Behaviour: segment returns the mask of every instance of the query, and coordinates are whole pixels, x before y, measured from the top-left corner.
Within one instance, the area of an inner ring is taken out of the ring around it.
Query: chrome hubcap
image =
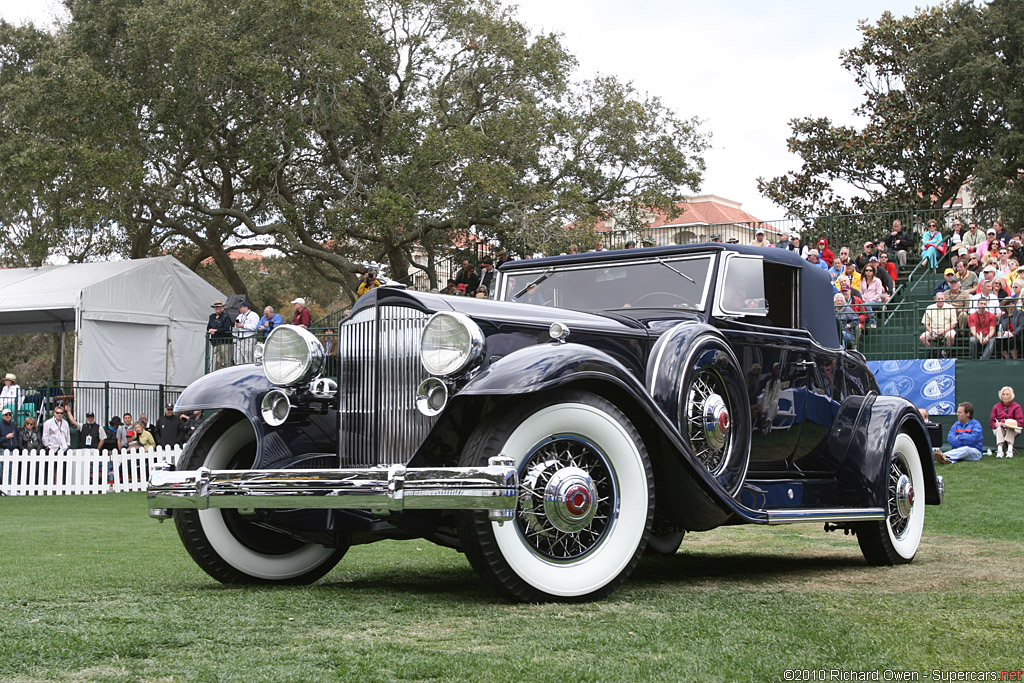
[[[713,393],[704,400],[703,410],[705,435],[708,443],[713,449],[720,449],[724,446],[731,426],[729,413],[724,401],[717,393]]]
[[[686,397],[687,433],[691,447],[696,457],[710,473],[717,474],[726,465],[732,425],[724,384],[717,372],[706,369],[696,375]]]
[[[616,494],[614,481],[604,457],[592,444],[576,436],[563,435],[553,437],[534,448],[521,467],[520,491],[516,523],[523,540],[539,555],[555,561],[569,561],[588,553],[601,543],[614,519]]]
[[[555,528],[563,532],[576,532],[588,526],[593,519],[596,509],[597,491],[590,476],[584,470],[574,467],[567,467],[554,472],[545,488],[544,511]]]
[[[909,518],[913,506],[915,493],[909,477],[904,474],[899,479],[896,486],[896,505],[899,515],[904,518]]]

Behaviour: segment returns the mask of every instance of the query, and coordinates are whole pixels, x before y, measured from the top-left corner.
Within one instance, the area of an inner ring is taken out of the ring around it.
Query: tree
[[[96,155],[119,155],[121,174],[96,174],[58,143],[52,151],[52,166],[25,185],[26,204],[36,205],[45,188],[57,186],[70,198],[88,197],[87,187],[101,188],[78,224],[81,233],[113,231],[115,249],[134,257],[160,250],[180,254],[192,265],[211,257],[235,292],[247,291],[227,254],[239,247],[270,246],[311,259],[318,277],[347,285],[367,261],[386,261],[398,277],[406,270],[414,244],[442,249],[461,231],[502,239],[524,250],[539,250],[557,241],[563,224],[597,219],[608,206],[619,204],[667,208],[699,185],[706,139],[694,122],[681,120],[654,97],[640,97],[630,86],[611,78],[576,84],[571,78],[574,61],[553,35],[535,36],[493,0],[327,0],[302,4],[280,0],[230,0],[214,5],[197,0],[68,0],[72,20],[52,36],[40,36],[39,67],[15,69],[11,93],[25,100],[30,92],[99,94],[114,123],[106,131],[78,130],[71,122],[69,136]],[[12,147],[43,136],[45,117],[12,107],[21,120],[2,132]],[[7,36],[0,49],[22,51],[26,36]],[[94,83],[64,65],[79,60]]]
[[[996,109],[979,94],[996,67],[996,55],[983,48],[991,43],[985,29],[985,10],[969,2],[956,0],[897,19],[887,11],[875,24],[861,22],[862,44],[842,53],[842,63],[863,90],[864,102],[853,111],[866,122],[860,127],[835,125],[825,116],[793,119],[789,148],[803,159],[800,170],[773,179],[758,179],[759,191],[795,216],[842,212],[857,212],[913,208],[937,208],[956,195],[975,170],[975,160],[991,152]],[[858,194],[844,198],[834,189],[836,181],[848,183]]]

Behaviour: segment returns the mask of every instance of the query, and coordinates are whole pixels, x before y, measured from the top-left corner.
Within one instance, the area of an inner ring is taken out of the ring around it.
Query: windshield
[[[585,311],[626,309],[631,308],[673,308],[689,310],[703,310],[709,280],[711,256],[664,259],[656,258],[612,264],[607,263],[543,269],[518,273],[505,279],[501,296],[502,300],[529,303]]]

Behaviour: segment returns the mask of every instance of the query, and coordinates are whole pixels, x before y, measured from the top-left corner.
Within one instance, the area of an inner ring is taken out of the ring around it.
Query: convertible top
[[[824,270],[800,257],[791,250],[719,243],[688,244],[632,249],[611,250],[510,261],[500,267],[500,271],[511,273],[521,270],[605,262],[627,261],[639,258],[662,257],[708,253],[717,251],[762,257],[764,261],[800,269],[800,318],[803,326],[819,344],[829,348],[837,348],[841,346],[835,319],[833,303],[833,291],[828,275]]]

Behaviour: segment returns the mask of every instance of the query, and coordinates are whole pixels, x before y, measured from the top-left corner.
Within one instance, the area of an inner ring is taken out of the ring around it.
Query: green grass
[[[924,543],[914,564],[893,568],[867,568],[852,537],[822,533],[819,526],[733,527],[688,536],[677,556],[646,558],[628,583],[604,601],[579,605],[512,605],[500,599],[479,580],[459,553],[421,541],[391,542],[353,548],[334,571],[314,586],[295,588],[235,588],[219,585],[196,567],[181,547],[172,523],[158,524],[147,517],[142,493],[84,497],[0,498],[0,679],[5,680],[419,680],[782,680],[785,669],[897,670],[1015,670],[1020,667],[1024,526],[1016,496],[1024,485],[1024,461],[987,460],[940,467],[949,487],[945,505],[928,508]]]

